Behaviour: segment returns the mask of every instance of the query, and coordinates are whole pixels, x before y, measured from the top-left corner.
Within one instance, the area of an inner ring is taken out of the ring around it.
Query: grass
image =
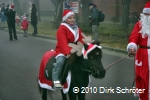
[[[55,36],[57,29],[55,29],[53,28],[53,24],[49,22],[39,22],[38,25],[38,33],[41,34],[51,36]],[[29,25],[28,29],[28,33],[31,34],[33,32],[33,28],[32,25]],[[19,25],[18,27],[17,25],[16,30],[22,31],[22,30]]]
[[[129,32],[126,32],[122,31],[121,25],[117,23],[118,24],[114,23],[101,23],[99,27],[99,39],[102,46],[106,46],[115,48],[120,49],[126,50],[126,48],[128,41],[128,37],[133,27],[133,25],[130,25],[129,28]],[[38,33],[41,34],[55,37],[57,29],[54,28],[54,26],[53,22],[47,21],[43,21],[38,23]],[[33,31],[33,28],[30,24],[29,26],[28,32],[30,35]],[[20,31],[21,31],[20,25],[15,28]],[[92,33],[85,32],[88,35],[94,36],[93,35]],[[86,27],[81,28],[82,31],[84,32],[84,29]]]
[[[129,31],[127,32],[123,31],[121,25],[122,24],[116,23],[102,23],[100,27],[99,28],[99,34],[100,34],[99,38],[100,40],[102,45],[111,47],[115,48],[122,49],[126,50],[126,47],[128,43],[128,38],[130,34],[131,30],[132,32],[133,26],[134,25],[129,25]]]

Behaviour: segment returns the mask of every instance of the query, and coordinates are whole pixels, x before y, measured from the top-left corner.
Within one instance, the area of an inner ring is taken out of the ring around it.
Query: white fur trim
[[[140,60],[139,64],[137,59],[135,62],[135,65],[140,66],[142,66],[142,62]]]
[[[82,52],[84,59],[88,59],[87,54],[88,56],[89,51],[90,52],[97,47],[100,49],[103,47],[96,45],[95,45],[87,51],[85,55],[84,53],[85,49],[83,46],[82,51]],[[86,43],[89,44],[91,43]]]
[[[96,46],[100,49],[102,49],[102,46]]]
[[[78,28],[77,36],[74,34],[76,34],[74,30],[65,23],[61,23],[61,25],[63,25],[67,27],[73,34],[75,38],[74,42],[76,42],[78,40],[79,36],[79,30]]]
[[[38,81],[38,82],[41,88],[46,88],[46,89],[54,91],[54,89],[50,86],[46,84],[40,82],[39,78]]]
[[[60,55],[61,56],[67,57],[63,54],[62,53],[58,54],[55,58],[57,59]]]
[[[147,13],[150,14],[150,8],[144,8],[143,11],[143,13]]]
[[[132,48],[136,49],[134,50],[137,51],[137,45],[133,42],[132,42],[128,44],[127,47],[127,49],[128,53],[131,48]]]
[[[82,51],[84,59],[88,59],[87,54],[88,56],[88,53],[92,51],[92,50],[96,48],[96,45],[95,45],[87,51],[85,55],[84,53],[85,49],[83,46]]]
[[[91,83],[91,75],[89,75],[89,82],[88,87],[90,87]]]
[[[71,82],[71,72],[69,70],[68,75],[66,79],[67,83],[68,83],[68,87],[67,88],[63,88],[63,93],[66,94],[69,90]]]
[[[64,94],[68,93],[69,89],[70,89],[71,79],[71,72],[69,70],[68,75],[66,79],[67,83],[68,83],[68,87],[67,88],[63,88],[63,92]],[[55,91],[52,87],[47,84],[41,83],[39,79],[38,78],[38,82],[41,88],[45,88],[49,90]],[[89,74],[89,82],[88,86],[90,87],[91,82],[91,78]]]
[[[71,72],[69,70],[68,75],[66,79],[68,84],[68,87],[67,88],[63,88],[63,92],[64,94],[68,93],[69,89],[70,89],[71,79]],[[88,87],[90,87],[91,81],[91,75],[89,75],[89,80]]]
[[[74,13],[73,12],[69,12],[64,16],[63,17],[63,21],[66,21],[67,19],[70,15],[74,15]]]

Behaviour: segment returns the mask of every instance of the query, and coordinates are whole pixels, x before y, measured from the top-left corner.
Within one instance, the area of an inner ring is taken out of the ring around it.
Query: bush
[[[117,17],[115,16],[111,18],[111,21],[114,22],[120,22],[121,20]]]
[[[92,32],[91,26],[90,26],[87,24],[80,23],[78,24],[81,30],[85,33],[87,33],[87,34]]]

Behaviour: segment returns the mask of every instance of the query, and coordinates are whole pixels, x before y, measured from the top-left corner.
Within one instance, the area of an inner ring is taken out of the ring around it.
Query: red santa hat
[[[150,0],[149,0],[145,6],[143,10],[143,13],[147,13],[150,14]]]
[[[63,16],[62,20],[64,21],[68,20],[67,19],[70,15],[74,15],[74,13],[70,10],[64,10],[63,15],[61,16]]]
[[[10,5],[9,7],[10,9],[14,9],[14,5]]]
[[[88,45],[88,47],[86,51],[84,47],[82,48],[82,52],[84,59],[88,59],[88,55],[87,57],[88,53],[89,53],[94,49],[97,47],[100,49],[103,47],[93,44],[89,43],[87,43]]]

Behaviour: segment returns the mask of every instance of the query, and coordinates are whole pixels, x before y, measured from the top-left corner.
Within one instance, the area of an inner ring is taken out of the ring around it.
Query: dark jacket
[[[1,11],[1,12],[5,12],[5,6],[2,6]]]
[[[11,9],[10,10],[6,9],[8,10],[5,10],[5,14],[7,17],[7,22],[11,23],[15,23],[15,19],[16,11],[15,11]]]
[[[91,12],[90,16],[91,16],[90,20],[90,24],[93,25],[98,25],[99,26],[98,16],[99,12],[97,8],[95,7],[94,6],[91,10]]]
[[[33,7],[31,11],[31,25],[34,25],[32,26],[37,25],[37,14],[36,16],[37,11],[36,7]]]

